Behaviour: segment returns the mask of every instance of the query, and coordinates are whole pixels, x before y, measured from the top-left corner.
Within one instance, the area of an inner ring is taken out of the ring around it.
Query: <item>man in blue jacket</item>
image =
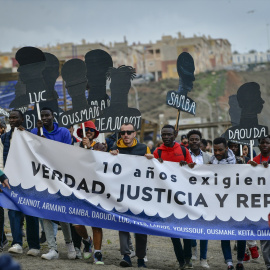
[[[35,128],[31,131],[32,133],[40,136],[41,135],[40,131],[42,127],[43,133],[43,137],[56,141],[68,144],[71,144],[71,137],[70,133],[68,129],[62,127],[58,127],[57,123],[53,122],[54,117],[53,112],[50,108],[45,107],[41,109],[41,120],[38,120],[37,124],[37,128]],[[56,240],[54,236],[54,233],[52,221],[45,219],[43,219],[45,235],[50,249],[48,253],[40,257],[47,260],[58,259],[59,256],[57,248]],[[68,253],[68,259],[76,259],[76,252],[72,240],[71,234],[71,230],[69,224],[64,222],[60,222],[64,236]]]

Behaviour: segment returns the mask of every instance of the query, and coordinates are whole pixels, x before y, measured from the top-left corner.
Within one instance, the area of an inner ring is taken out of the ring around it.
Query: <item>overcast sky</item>
[[[84,38],[88,42],[101,42],[107,45],[111,42],[122,42],[124,35],[129,43],[136,42],[146,43],[160,39],[162,35],[171,35],[176,37],[178,31],[190,38],[195,34],[228,39],[232,46],[232,51],[247,52],[252,49],[259,51],[265,51],[269,49],[270,21],[270,0],[132,0],[24,0],[0,0],[1,13],[0,20],[0,52],[10,51],[12,47],[29,46],[43,46],[66,42],[72,42],[79,45]]]

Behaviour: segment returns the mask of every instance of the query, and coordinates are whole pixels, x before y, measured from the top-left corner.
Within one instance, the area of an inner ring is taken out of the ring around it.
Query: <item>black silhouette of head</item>
[[[131,80],[133,80],[135,78],[136,74],[136,72],[134,68],[130,66],[127,66],[123,65],[117,68],[112,68],[114,67],[109,68],[108,72],[107,73],[107,78],[111,80],[110,88],[112,92],[122,93],[126,93],[127,94],[131,86]]]
[[[106,87],[106,74],[109,68],[113,66],[113,62],[111,56],[106,52],[102,50],[98,49],[94,50],[92,50],[85,54],[85,61],[87,69],[87,73],[88,85],[90,88],[90,91],[92,87],[101,86]]]
[[[20,49],[16,53],[15,57],[18,62],[20,66],[17,71],[20,72],[20,77],[23,82],[23,83],[27,83],[30,80],[37,79],[43,76],[41,74],[45,67],[46,59],[44,54],[40,49],[33,47],[24,47]]]
[[[78,95],[85,94],[84,92],[86,87],[82,87],[82,85],[86,85],[87,81],[86,74],[86,67],[85,62],[79,59],[72,59],[68,61],[63,65],[61,72],[63,78],[66,83],[66,87],[68,90],[69,95],[72,97]],[[80,87],[75,87],[78,86]]]
[[[192,83],[195,79],[194,74],[195,68],[194,61],[192,57],[189,53],[185,52],[182,52],[178,57],[177,62],[177,70],[180,80],[179,90],[180,92],[183,91],[184,93],[185,94],[193,88],[193,83]]]
[[[264,101],[261,97],[261,93],[259,84],[255,82],[244,83],[238,90],[237,93],[237,98],[239,106],[242,110],[242,115],[250,113],[251,114],[260,114],[263,108]]]

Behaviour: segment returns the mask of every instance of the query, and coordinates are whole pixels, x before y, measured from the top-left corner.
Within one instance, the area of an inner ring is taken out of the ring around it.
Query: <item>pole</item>
[[[180,115],[180,110],[178,110],[177,117],[176,121],[175,130],[177,133],[178,134],[179,123]]]
[[[242,144],[240,144],[240,156],[243,156],[243,151]]]
[[[250,160],[253,161],[253,143],[251,139],[250,142]]]
[[[85,127],[84,123],[82,123],[83,137],[86,137]],[[85,144],[84,148],[87,149],[87,147]]]
[[[41,120],[41,116],[39,102],[37,102],[36,105],[37,112],[38,116],[38,120]],[[40,131],[40,135],[43,136],[43,129],[41,126]]]

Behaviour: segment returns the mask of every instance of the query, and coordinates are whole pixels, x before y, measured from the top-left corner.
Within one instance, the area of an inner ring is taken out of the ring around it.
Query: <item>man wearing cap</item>
[[[94,264],[100,264],[98,265],[104,264],[102,257],[101,249],[103,233],[102,228],[92,227],[93,235],[93,242],[90,236],[88,234],[85,226],[83,225],[75,225],[74,223],[74,225],[76,232],[79,236],[83,238],[83,242],[85,246],[83,251],[84,253],[84,258],[87,259],[92,255],[92,246],[94,241],[94,250],[95,248],[94,257]],[[96,146],[101,145],[103,145],[103,144],[94,142],[96,141],[93,140],[98,137],[99,133],[99,132],[96,128],[94,123],[91,121],[86,121],[84,124],[86,137],[83,137],[83,128],[82,124],[81,127],[77,129],[77,133],[78,137],[82,138],[82,142],[80,143],[80,147],[81,147],[92,150],[96,150]],[[104,151],[105,150],[106,152],[106,148],[104,144]],[[80,247],[76,248],[80,249]]]
[[[50,108],[45,107],[41,109],[41,120],[38,120],[37,124],[37,128],[35,128],[30,132],[40,136],[40,129],[43,128],[43,137],[59,142],[65,143],[67,144],[71,144],[71,138],[70,133],[67,128],[59,127],[57,123],[53,122],[54,117],[53,112]],[[43,218],[44,229],[49,248],[51,248],[47,254],[44,254],[40,257],[47,260],[58,259],[59,255],[57,248],[56,238],[55,240],[52,221]],[[64,222],[59,222],[61,226],[64,236],[68,253],[68,259],[76,259],[76,251],[75,251],[71,236],[71,230],[69,224]]]
[[[138,142],[136,138],[136,133],[134,125],[131,123],[125,123],[120,127],[120,132],[121,138],[117,141],[117,145],[112,147],[111,154],[116,155],[119,153],[124,154],[144,156],[148,159],[152,159],[154,157],[151,153],[149,148],[144,144]],[[129,248],[129,240],[130,236],[129,232],[119,231],[120,245],[120,251],[123,258],[120,263],[120,266],[125,267],[131,267],[132,265],[130,257],[131,252]],[[144,260],[145,255],[146,256],[147,234],[141,234],[135,233],[136,251],[136,255],[138,258],[137,262],[139,267],[146,267]]]

